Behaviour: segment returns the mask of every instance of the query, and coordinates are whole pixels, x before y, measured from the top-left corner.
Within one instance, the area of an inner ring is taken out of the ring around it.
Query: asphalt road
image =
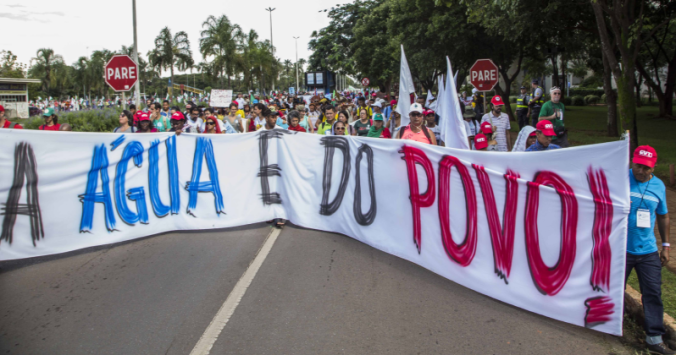
[[[491,299],[440,277],[416,265],[381,252],[345,236],[287,226],[281,233],[212,349],[211,354],[622,354],[631,354],[616,338],[533,314]],[[263,244],[272,229],[261,224],[236,229],[166,234],[117,245],[25,262],[0,263],[0,354],[189,354]]]

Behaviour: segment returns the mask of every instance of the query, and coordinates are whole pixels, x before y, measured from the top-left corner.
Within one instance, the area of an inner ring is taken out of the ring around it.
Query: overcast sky
[[[131,46],[133,42],[132,0],[112,1],[61,0],[3,0],[0,6],[0,27],[3,33],[0,50],[9,50],[16,54],[20,62],[28,64],[39,48],[52,48],[56,54],[62,55],[66,63],[72,64],[81,56],[89,56],[93,50],[104,49],[119,51],[122,45]],[[254,29],[261,39],[270,39],[270,19],[267,7],[277,8],[272,12],[273,38],[277,58],[295,60],[295,45],[293,37],[298,35],[298,58],[308,58],[311,53],[307,48],[311,33],[328,25],[327,12],[320,11],[350,1],[340,0],[296,0],[292,2],[268,0],[221,1],[212,0],[165,1],[136,0],[137,12],[138,50],[147,60],[146,53],[153,48],[154,39],[166,25],[174,32],[187,31],[196,64],[203,61],[199,49],[199,36],[203,23],[209,15],[219,16],[225,13],[232,22],[240,25],[245,32]]]

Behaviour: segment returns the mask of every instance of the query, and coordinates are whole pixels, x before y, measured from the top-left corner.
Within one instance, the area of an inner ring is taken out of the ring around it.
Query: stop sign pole
[[[470,81],[477,90],[484,92],[484,114],[486,110],[486,97],[485,92],[492,91],[499,81],[498,70],[497,66],[489,59],[478,59],[470,69]]]
[[[104,67],[104,80],[115,92],[122,92],[123,100],[126,105],[126,97],[125,92],[131,90],[138,81],[138,65],[128,55],[114,55]]]

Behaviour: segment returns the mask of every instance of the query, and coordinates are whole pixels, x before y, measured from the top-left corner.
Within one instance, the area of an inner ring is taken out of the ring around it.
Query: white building
[[[5,109],[5,113],[6,117],[11,118],[19,117],[20,118],[29,118],[29,112],[28,83],[40,83],[41,81],[37,79],[7,78],[0,78],[0,103]]]

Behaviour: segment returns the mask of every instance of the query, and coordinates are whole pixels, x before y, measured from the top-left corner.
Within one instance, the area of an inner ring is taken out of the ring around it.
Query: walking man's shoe
[[[660,354],[667,355],[665,354],[671,355],[676,354],[676,351],[670,350],[664,342],[661,343],[653,345],[648,345],[648,349],[651,354]]]

